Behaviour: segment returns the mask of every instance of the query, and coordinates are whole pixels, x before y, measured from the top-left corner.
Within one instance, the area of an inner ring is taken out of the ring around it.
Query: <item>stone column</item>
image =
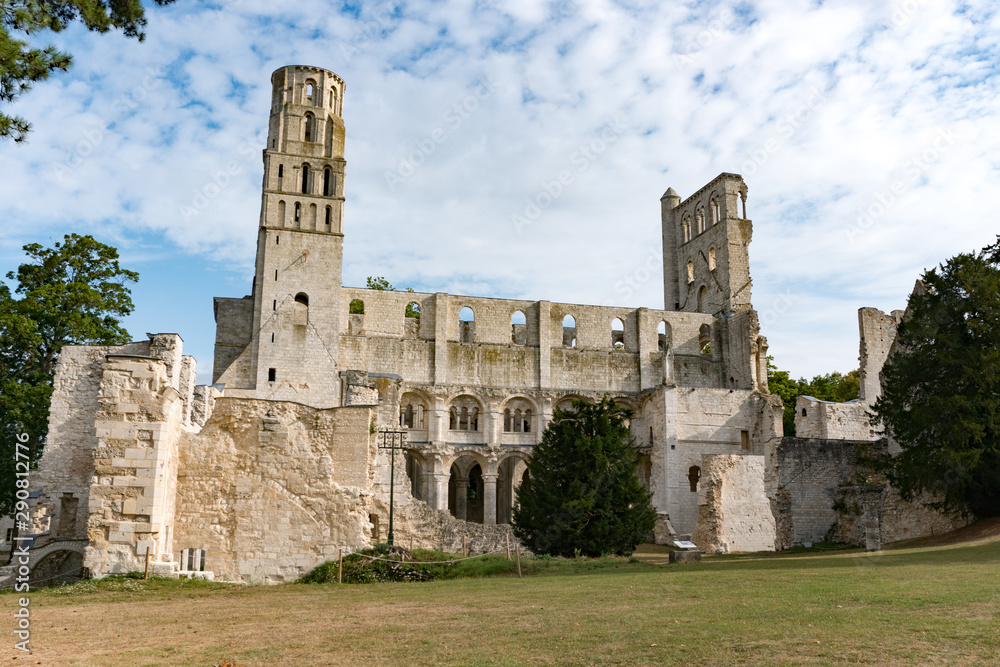
[[[468,477],[456,477],[456,493],[455,514],[456,518],[463,520],[467,520],[467,503],[468,493],[467,489]]]
[[[551,303],[547,301],[538,301],[538,324],[539,366],[538,389],[545,389],[549,388],[551,381],[551,335],[550,331],[551,319]]]
[[[483,474],[484,484],[484,525],[495,525],[497,516],[496,510],[497,508],[497,492],[496,485],[498,473],[493,472]]]
[[[434,488],[433,507],[439,510],[448,511],[448,490],[450,475],[448,472],[437,472],[432,474],[434,479]]]

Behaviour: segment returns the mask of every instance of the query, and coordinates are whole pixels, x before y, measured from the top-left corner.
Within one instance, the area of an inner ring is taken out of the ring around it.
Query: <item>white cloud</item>
[[[207,7],[184,2],[151,11],[145,43],[71,30],[54,38],[77,56],[74,70],[38,86],[12,109],[36,125],[28,146],[0,145],[0,197],[7,204],[0,249],[5,265],[16,264],[18,244],[90,230],[137,252],[149,246],[224,266],[241,281],[252,262],[260,196],[260,154],[269,111],[270,72],[293,62],[328,67],[346,79],[347,188],[344,282],[362,285],[366,275],[384,275],[397,284],[451,292],[660,307],[662,278],[648,273],[649,249],[659,247],[659,197],[669,185],[688,195],[723,170],[743,173],[750,187],[749,212],[755,224],[751,256],[755,303],[761,311],[787,297],[788,310],[764,323],[773,354],[797,376],[849,369],[857,363],[857,307],[900,308],[918,273],[954,254],[989,244],[998,230],[991,216],[1000,134],[996,71],[998,20],[991,4],[902,0],[887,4],[768,1],[751,5],[587,2],[384,2],[362,4],[357,17],[340,13],[340,4],[318,2],[272,3],[244,0]],[[519,233],[510,220],[566,169],[575,177],[534,222]],[[617,118],[628,128],[581,170],[573,154]],[[438,128],[448,135],[393,191],[385,181]],[[210,319],[198,332],[182,332],[208,367],[212,334]],[[451,114],[488,78],[496,87],[469,109]],[[871,207],[897,182],[903,183],[888,205]],[[942,130],[955,140],[932,155]],[[225,274],[219,274],[219,294],[230,291]]]

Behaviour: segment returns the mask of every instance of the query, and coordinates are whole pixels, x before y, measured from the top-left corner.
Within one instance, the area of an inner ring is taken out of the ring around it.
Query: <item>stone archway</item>
[[[32,589],[77,583],[87,577],[83,564],[83,555],[78,551],[71,549],[55,548],[44,555],[33,564],[29,577],[29,584]]]

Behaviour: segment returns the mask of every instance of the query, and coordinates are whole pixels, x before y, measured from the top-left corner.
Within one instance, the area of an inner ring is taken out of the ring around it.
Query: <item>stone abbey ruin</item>
[[[34,579],[81,571],[97,576],[143,569],[148,551],[151,573],[251,582],[290,582],[323,561],[383,539],[388,518],[389,457],[376,443],[380,428],[405,429],[407,449],[397,457],[395,521],[396,542],[435,549],[484,551],[505,543],[516,488],[525,478],[525,464],[556,408],[609,395],[635,412],[630,427],[643,454],[637,474],[651,492],[658,517],[654,538],[661,545],[686,537],[708,552],[775,550],[826,539],[870,544],[949,529],[954,521],[865,481],[857,466],[860,449],[886,446],[869,424],[866,407],[880,394],[879,372],[889,353],[900,314],[861,309],[861,393],[856,401],[838,404],[799,398],[796,438],[783,438],[781,400],[767,391],[766,346],[752,305],[748,250],[753,226],[746,214],[747,186],[739,175],[723,173],[684,200],[671,188],[661,197],[664,309],[627,308],[352,288],[341,286],[345,189],[343,79],[322,68],[289,65],[274,72],[253,290],[248,297],[215,299],[216,340],[212,386],[195,386],[195,364],[176,334],[151,334],[148,340],[115,347],[64,347],[57,364],[48,443],[31,487]]]

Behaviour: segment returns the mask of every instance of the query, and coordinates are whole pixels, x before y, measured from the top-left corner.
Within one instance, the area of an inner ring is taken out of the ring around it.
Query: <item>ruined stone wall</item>
[[[896,329],[902,315],[902,311],[893,311],[890,315],[875,308],[861,308],[858,312],[860,336],[860,350],[859,354],[860,382],[859,399],[872,405],[881,394],[880,373],[887,359],[896,335]]]
[[[177,515],[174,550],[205,549],[207,570],[211,570],[217,579],[264,583],[293,581],[319,563],[336,557],[339,548],[348,552],[367,546],[371,540],[371,528],[366,507],[370,493],[375,445],[369,434],[373,412],[368,406],[317,410],[300,404],[224,397],[217,399],[214,412],[200,433],[185,435],[180,452],[177,494]]]
[[[688,386],[722,387],[729,360],[724,358],[718,322],[713,317],[701,314],[485,298],[344,288],[341,300],[341,342],[339,358],[341,367],[402,375],[407,382],[535,389],[564,388],[585,391],[637,392],[662,384],[665,374]],[[700,326],[708,325],[714,342],[712,355],[701,354]],[[662,321],[669,327],[663,341],[671,353],[670,368],[665,372],[658,328]],[[464,343],[458,315],[464,306],[473,309],[475,321],[465,325]],[[751,387],[745,359],[736,372],[744,389]],[[365,315],[350,315],[350,303],[356,299],[364,302]],[[404,317],[408,303],[416,303],[421,315],[419,319]],[[564,336],[563,317],[573,315],[577,326]],[[511,325],[511,317],[517,310],[525,314],[524,327]],[[624,328],[618,336],[612,333],[612,319],[621,318]],[[616,349],[613,342],[619,338],[624,348]]]
[[[836,402],[822,401],[809,396],[799,396],[796,400],[796,411],[795,415],[796,435],[802,438],[831,439],[840,439],[861,441],[878,439],[875,431],[869,420],[869,405],[859,400],[844,402]]]
[[[775,521],[765,489],[765,463],[763,455],[704,455],[702,461],[703,476],[699,483],[698,500],[699,517],[693,540],[703,552],[724,553],[746,551],[772,551],[775,547]]]
[[[149,354],[149,341],[121,346],[66,346],[61,350],[55,370],[49,417],[48,439],[38,468],[32,475],[32,490],[41,492],[34,509],[31,532],[82,538],[87,536],[88,499],[94,468],[93,450],[98,444],[95,422],[102,371],[106,356],[112,352],[126,351],[138,354]],[[61,517],[61,499],[66,496],[77,500],[75,517]],[[64,534],[69,526],[73,527],[72,534]]]
[[[217,382],[224,371],[229,368],[251,342],[253,329],[253,299],[249,295],[242,298],[215,297],[214,302],[214,313],[216,325],[216,336],[214,352],[213,374],[212,383]]]
[[[837,488],[853,484],[857,443],[843,440],[822,440],[784,437],[778,445],[775,460],[778,472],[776,512],[781,548],[786,548],[806,542],[819,542],[824,540],[838,518],[834,506]]]
[[[666,509],[677,535],[693,534],[698,520],[698,481],[691,490],[691,468],[697,468],[696,476],[701,474],[703,455],[748,453],[763,450],[764,444],[757,435],[774,429],[765,429],[762,424],[769,414],[773,420],[773,408],[753,392],[742,390],[664,388],[659,399],[652,403],[658,408],[662,404],[665,432],[662,448],[658,448],[656,459],[661,459],[666,491]],[[660,415],[659,409],[652,414]]]
[[[835,541],[861,545],[866,543],[866,528],[865,503],[875,501],[875,511],[880,542],[885,543],[947,532],[966,525],[967,521],[956,515],[941,512],[928,506],[935,499],[926,494],[906,502],[893,487],[883,484],[872,486],[848,486],[837,490],[836,499],[839,510],[836,525],[831,535]]]

